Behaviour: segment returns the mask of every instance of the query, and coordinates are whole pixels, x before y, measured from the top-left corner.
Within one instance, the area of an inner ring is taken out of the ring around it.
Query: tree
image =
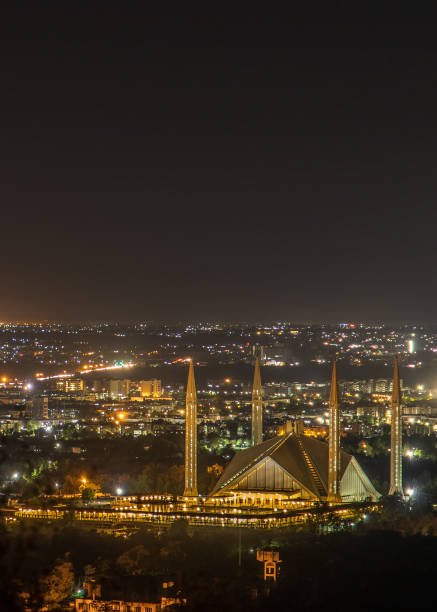
[[[149,550],[141,544],[122,554],[117,560],[117,564],[125,574],[134,576],[139,575],[145,575],[150,570],[151,564],[151,555]]]
[[[50,573],[41,579],[40,584],[43,602],[47,605],[48,609],[54,609],[65,600],[72,592],[74,580],[74,576],[72,563],[66,559],[58,559]]]

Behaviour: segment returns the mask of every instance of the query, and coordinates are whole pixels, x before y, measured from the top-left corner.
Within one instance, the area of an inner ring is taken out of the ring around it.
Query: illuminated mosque
[[[340,504],[378,500],[380,495],[354,456],[340,449],[340,403],[335,359],[333,364],[329,406],[329,443],[305,435],[297,428],[285,434],[263,441],[263,406],[260,367],[258,358],[255,365],[252,399],[252,446],[235,454],[208,497],[206,504],[214,506],[224,504],[256,508],[266,506],[290,507],[296,503],[312,505],[318,502],[327,502],[331,504]],[[197,496],[197,402],[193,364],[190,363],[187,388],[185,466],[185,486],[184,497],[188,500]],[[396,423],[396,405],[400,400],[398,364],[396,359],[393,390],[392,411]],[[393,446],[392,461],[398,454],[395,440]],[[394,487],[402,492],[402,485],[395,483]],[[396,477],[396,466],[392,480]]]
[[[208,496],[199,495],[197,484],[197,397],[193,363],[190,361],[186,396],[185,469],[185,486],[183,496],[179,497],[164,494],[115,498],[109,508],[83,507],[73,509],[66,507],[20,507],[8,510],[12,519],[35,519],[53,520],[68,517],[83,523],[96,523],[112,532],[117,529],[126,529],[139,523],[154,525],[160,528],[182,518],[194,526],[240,527],[268,529],[303,523],[317,516],[325,522],[333,512],[342,520],[354,520],[368,511],[378,510],[380,496],[355,457],[340,448],[340,399],[337,380],[337,366],[334,359],[329,401],[329,438],[327,442],[305,435],[297,421],[293,430],[263,441],[263,404],[260,365],[257,359],[255,366],[252,400],[252,446],[236,453]],[[402,447],[401,396],[398,361],[396,357],[394,364],[394,370],[391,412],[390,485],[389,495],[399,499],[404,499],[402,480]]]

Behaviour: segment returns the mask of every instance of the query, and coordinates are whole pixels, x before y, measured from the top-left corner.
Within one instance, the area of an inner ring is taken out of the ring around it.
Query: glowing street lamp
[[[116,495],[120,496],[123,495],[123,491],[119,486],[116,490]]]

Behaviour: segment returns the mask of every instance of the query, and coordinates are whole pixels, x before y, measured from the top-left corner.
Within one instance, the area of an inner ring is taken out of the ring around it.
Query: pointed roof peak
[[[187,386],[187,396],[196,397],[196,387],[195,383],[194,368],[193,361],[194,360],[190,359],[189,364],[189,368]]]

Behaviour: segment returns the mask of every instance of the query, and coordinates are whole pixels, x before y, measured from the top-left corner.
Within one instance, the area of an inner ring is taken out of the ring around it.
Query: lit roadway
[[[47,376],[37,376],[37,381],[43,381],[52,379],[63,378],[69,378],[81,375],[94,373],[99,372],[132,368],[136,364],[128,362],[130,363],[120,365],[104,366],[93,367],[93,366],[86,367],[73,373],[69,373],[65,372],[64,373]]]

